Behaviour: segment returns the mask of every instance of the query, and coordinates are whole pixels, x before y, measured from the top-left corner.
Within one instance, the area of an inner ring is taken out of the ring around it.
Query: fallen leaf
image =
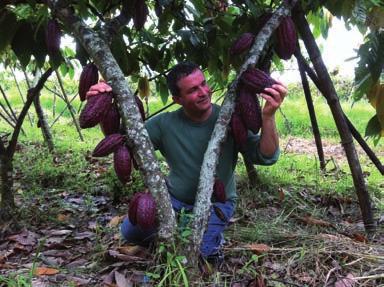
[[[22,245],[27,246],[33,246],[38,243],[37,242],[38,235],[35,233],[27,230],[23,230],[21,233],[14,235],[8,237],[9,240],[14,241]]]
[[[246,245],[246,248],[248,248],[255,253],[259,255],[270,251],[271,248],[268,245],[264,244],[260,244],[252,243],[254,244],[250,244]]]
[[[353,239],[359,242],[367,243],[368,241],[367,237],[364,235],[360,233],[354,233],[353,235],[352,233],[352,237],[351,235],[352,239]]]
[[[283,189],[281,188],[278,189],[279,195],[279,201],[282,202],[283,202],[285,198],[285,194]]]
[[[109,227],[115,227],[119,225],[122,221],[125,216],[124,215],[122,216],[116,216],[112,218],[108,224]]]
[[[353,274],[349,273],[346,277],[340,280],[336,281],[334,286],[337,287],[354,287],[357,282],[358,281],[354,278]]]
[[[131,281],[130,280],[128,281],[126,277],[122,274],[116,271],[115,270],[114,276],[115,274],[115,279],[117,286],[118,287],[129,287],[133,286]]]
[[[329,222],[319,219],[314,218],[310,216],[301,217],[297,216],[297,220],[298,219],[303,222],[309,225],[315,225],[329,227],[333,225]]]
[[[38,267],[34,270],[33,274],[37,276],[48,275],[54,275],[59,273],[59,270],[53,268],[43,267]]]
[[[70,214],[58,214],[57,216],[57,220],[61,222],[67,221],[70,217]]]

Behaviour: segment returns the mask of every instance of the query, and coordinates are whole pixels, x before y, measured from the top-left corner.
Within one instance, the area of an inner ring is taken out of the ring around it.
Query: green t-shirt
[[[169,191],[175,198],[185,203],[190,204],[194,203],[197,190],[201,166],[206,149],[219,114],[220,109],[217,105],[213,105],[212,114],[205,122],[199,123],[193,122],[188,119],[181,108],[173,112],[169,112],[163,113],[151,119],[146,123],[146,127],[155,149],[160,151],[166,160],[170,170],[167,180]],[[234,172],[237,160],[238,151],[236,148],[233,137],[229,134],[223,144],[220,157],[216,176],[223,182],[226,188],[226,193],[227,199],[236,200],[236,190]],[[253,163],[263,165],[270,165],[276,162],[279,156],[279,151],[278,149],[272,157],[265,157],[259,151],[259,142],[260,136],[249,132],[246,151],[246,155]]]

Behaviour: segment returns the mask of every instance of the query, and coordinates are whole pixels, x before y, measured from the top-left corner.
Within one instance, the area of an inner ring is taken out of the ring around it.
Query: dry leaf
[[[353,274],[349,273],[346,277],[340,280],[336,281],[336,282],[334,286],[337,287],[354,287],[357,282],[358,281],[354,278]]]
[[[124,215],[120,216],[116,216],[112,218],[108,224],[109,227],[115,227],[119,225],[122,221],[124,217]]]
[[[47,275],[54,275],[60,272],[59,271],[59,270],[53,268],[43,267],[37,267],[34,271],[34,275],[38,276]]]
[[[278,189],[279,193],[279,201],[282,202],[283,202],[285,198],[285,194],[283,189],[281,188]]]
[[[70,215],[68,214],[58,214],[57,216],[57,220],[61,222],[67,221],[69,219]]]
[[[259,255],[270,251],[271,249],[268,245],[264,244],[259,244],[253,243],[255,244],[250,244],[246,246],[248,248],[255,253]]]
[[[306,216],[304,217],[296,217],[300,220],[305,223],[309,225],[316,225],[328,227],[332,226],[333,225],[329,222],[319,219],[314,218],[310,216]]]
[[[352,233],[352,238],[357,241],[360,242],[367,243],[368,241],[367,237],[364,235],[360,233],[354,233],[353,235]]]

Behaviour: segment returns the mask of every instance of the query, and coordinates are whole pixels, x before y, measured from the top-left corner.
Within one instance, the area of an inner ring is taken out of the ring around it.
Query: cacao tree
[[[154,78],[157,93],[165,103],[169,95],[167,89],[164,73],[178,61],[188,60],[198,63],[208,76],[208,83],[215,91],[230,85],[223,103],[220,118],[210,141],[201,171],[199,189],[194,211],[195,216],[192,224],[194,231],[191,248],[197,251],[208,215],[220,142],[224,139],[232,112],[235,92],[240,75],[250,66],[269,67],[272,60],[279,63],[278,54],[283,60],[287,58],[284,48],[276,46],[279,33],[273,33],[284,15],[288,15],[297,1],[258,1],[192,0],[187,2],[179,0],[156,0],[152,1],[136,0],[95,0],[91,1],[49,0],[5,0],[0,3],[0,53],[13,52],[23,67],[33,64],[40,68],[49,66],[62,72],[73,68],[72,59],[76,58],[83,66],[93,63],[107,82],[112,86],[125,129],[128,145],[142,170],[146,183],[157,203],[160,223],[159,237],[164,240],[173,238],[176,225],[165,183],[155,158],[153,150],[142,122],[132,88],[128,86],[126,79],[138,84],[141,91],[146,90],[143,79]],[[338,1],[298,0],[300,8],[293,18],[297,28],[296,15],[302,25],[307,19],[313,25],[311,35],[307,35],[308,30],[300,30],[300,35],[309,51],[313,35],[326,37],[332,18],[324,15],[343,17],[347,25],[356,25],[367,39],[358,51],[359,65],[356,71],[356,84],[355,99],[361,99],[365,94],[378,113],[368,124],[366,134],[377,138],[384,133],[384,111],[383,91],[381,82],[384,59],[382,46],[383,6],[381,1],[368,0],[362,1]],[[230,52],[231,43],[242,34],[253,32],[256,39],[249,51],[235,58]],[[364,190],[359,197],[369,210],[369,200],[352,144],[349,154],[350,165],[358,167],[353,173],[356,189]],[[332,95],[332,101],[338,101],[327,77],[321,79],[322,62],[316,62],[316,73],[322,83],[324,95]],[[76,51],[67,55],[58,42],[63,34],[72,38],[76,45]],[[350,142],[343,118],[339,118],[340,123],[339,132],[346,133],[345,142]],[[371,224],[371,214],[366,213],[366,226]],[[289,46],[294,50],[297,44],[293,39]],[[274,12],[267,22],[263,15]],[[339,115],[341,111],[335,108],[334,115]],[[195,252],[190,252],[193,261]]]

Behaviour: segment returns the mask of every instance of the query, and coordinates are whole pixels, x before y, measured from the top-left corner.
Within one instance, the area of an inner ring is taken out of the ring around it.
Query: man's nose
[[[199,95],[202,96],[206,96],[210,94],[210,88],[205,86],[204,87],[200,87],[199,90]]]

